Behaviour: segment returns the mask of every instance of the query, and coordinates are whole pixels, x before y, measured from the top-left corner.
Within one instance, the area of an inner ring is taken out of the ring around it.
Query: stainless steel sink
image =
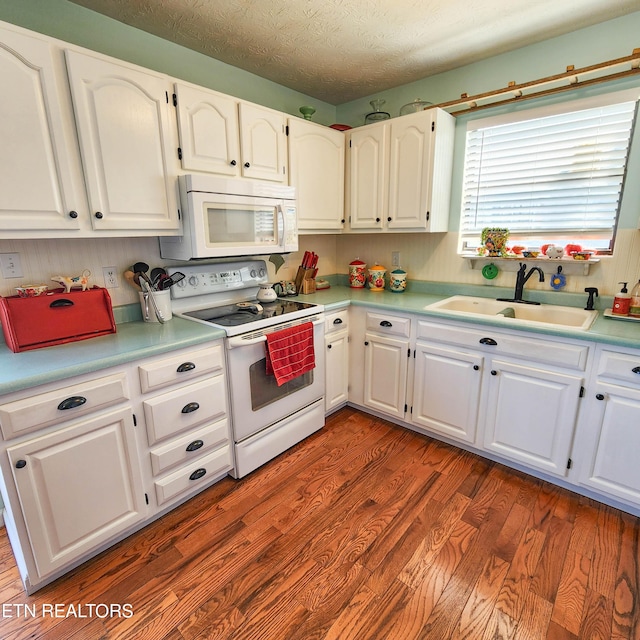
[[[457,295],[426,306],[425,310],[436,310],[460,316],[493,317],[508,324],[568,328],[585,331],[589,329],[598,315],[597,311],[590,311],[578,308],[564,306],[543,304],[537,305],[505,302],[486,298]]]

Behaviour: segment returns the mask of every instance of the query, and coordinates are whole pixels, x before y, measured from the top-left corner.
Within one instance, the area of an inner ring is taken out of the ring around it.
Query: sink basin
[[[554,305],[534,305],[500,301],[486,298],[457,295],[426,306],[425,310],[436,310],[462,316],[493,317],[508,324],[519,325],[542,326],[557,328],[568,328],[585,331],[589,329],[598,315],[597,311],[589,311],[578,308]]]

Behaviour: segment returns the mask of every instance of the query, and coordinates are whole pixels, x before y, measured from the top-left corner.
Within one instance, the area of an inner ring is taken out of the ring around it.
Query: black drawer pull
[[[53,309],[56,308],[60,308],[72,306],[74,305],[73,301],[72,301],[68,299],[59,299],[54,301],[48,306]]]
[[[186,362],[182,364],[177,368],[177,372],[187,372],[195,369],[196,367],[195,363],[190,362]]]
[[[185,414],[193,412],[199,409],[200,405],[196,402],[190,402],[182,408],[181,412]]]
[[[388,328],[393,326],[391,322],[386,320],[384,320],[380,322],[380,326]]]
[[[202,468],[197,469],[197,470],[190,474],[189,479],[192,480],[197,480],[201,478],[207,473],[206,469]]]
[[[637,366],[632,369],[632,372],[636,374],[640,374],[640,366]]]
[[[485,345],[490,345],[494,346],[498,344],[497,343],[494,339],[486,337],[479,340],[479,343]]]
[[[341,318],[335,318],[333,322],[334,325],[342,324],[343,322]]]
[[[597,394],[596,395],[596,399],[601,401],[605,399],[605,396],[603,394],[599,393]]]
[[[204,444],[205,443],[201,440],[195,440],[186,447],[186,451],[188,452],[192,452],[197,450],[201,448]]]
[[[27,462],[25,460],[21,459],[16,462],[15,467],[19,469],[24,468],[27,464]]]
[[[83,405],[87,402],[87,398],[80,396],[74,396],[66,399],[59,403],[57,407],[58,410],[64,410],[73,409]]]

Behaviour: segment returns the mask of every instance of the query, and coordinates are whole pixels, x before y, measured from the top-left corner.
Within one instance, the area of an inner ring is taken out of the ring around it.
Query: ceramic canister
[[[349,264],[349,286],[352,288],[362,288],[365,286],[366,276],[366,263],[357,258]]]
[[[401,293],[405,291],[407,284],[407,272],[400,268],[395,268],[390,274],[389,287],[392,292]]]
[[[384,291],[385,285],[385,280],[386,268],[377,263],[368,270],[369,275],[368,276],[369,290],[376,292]]]

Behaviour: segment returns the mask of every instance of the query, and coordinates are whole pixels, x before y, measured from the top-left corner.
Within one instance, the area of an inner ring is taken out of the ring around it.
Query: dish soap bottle
[[[636,317],[640,317],[640,279],[632,290],[631,295],[630,303],[629,316]]]
[[[628,316],[629,314],[631,300],[631,296],[628,291],[626,282],[619,282],[623,285],[620,292],[614,297],[612,312],[613,314],[623,316]]]

